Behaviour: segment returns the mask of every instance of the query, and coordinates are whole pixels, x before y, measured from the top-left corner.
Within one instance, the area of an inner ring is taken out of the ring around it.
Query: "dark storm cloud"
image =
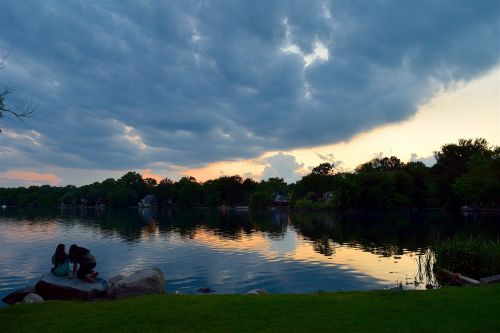
[[[469,80],[486,72],[498,63],[499,1],[493,1],[304,1],[113,1],[0,1],[0,49],[4,54],[12,44],[14,48],[0,74],[0,82],[14,82],[19,88],[12,101],[28,94],[37,103],[36,118],[29,119],[29,129],[5,117],[1,126],[13,132],[1,138],[0,154],[5,158],[0,169],[26,167],[26,163],[84,168],[142,168],[159,162],[194,166],[222,159],[254,157],[268,150],[281,150],[336,142],[382,124],[400,121],[414,114],[418,105],[426,101],[438,91],[460,80]]]

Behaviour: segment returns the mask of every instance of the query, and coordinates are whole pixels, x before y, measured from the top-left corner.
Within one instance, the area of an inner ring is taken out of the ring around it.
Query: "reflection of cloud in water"
[[[251,251],[259,251],[268,252],[271,247],[271,243],[263,233],[259,232],[254,232],[250,234],[242,234],[236,239],[232,238],[222,237],[214,231],[201,227],[197,228],[192,239],[195,242],[210,247],[215,247],[218,249],[224,249],[240,251],[248,250]]]
[[[160,231],[159,226],[157,221],[153,219],[152,219],[144,225],[144,226],[141,230],[141,235],[140,237],[142,241],[150,240],[152,239],[156,239],[160,237]]]
[[[33,223],[33,221],[25,221],[28,223],[19,223],[17,220],[16,223],[3,223],[2,232],[0,235],[0,241],[4,241],[15,242],[15,241],[46,240],[57,238],[58,232],[58,227],[57,223],[50,221],[44,221],[44,223]]]
[[[316,251],[313,243],[289,229],[279,241],[270,241],[265,234],[256,232],[249,235],[244,235],[236,240],[222,238],[212,231],[201,228],[196,230],[193,240],[216,251],[226,250],[233,251],[252,251],[276,264],[284,261],[288,264],[295,262],[299,263],[335,267],[339,269],[354,272],[363,276],[385,281],[386,284],[394,284],[398,281],[403,281],[407,278],[413,278],[417,272],[413,253],[401,254],[396,260],[392,257],[383,257],[373,253],[367,252],[360,248],[337,244],[329,241],[334,251],[331,255],[327,256]]]
[[[202,247],[196,254],[196,261],[190,259],[188,254],[187,258],[182,248],[176,248],[172,251],[179,257],[185,257],[186,261],[171,263],[170,267],[166,267],[166,272],[172,272],[167,281],[167,289],[172,290],[178,290],[186,292],[193,292],[193,285],[201,287],[207,286],[222,293],[229,292],[244,292],[256,288],[264,288],[275,293],[311,292],[319,290],[335,290],[374,289],[383,287],[383,282],[358,272],[331,266],[318,266],[310,263],[291,260],[268,261],[265,257],[255,252],[242,252],[238,253],[230,252],[221,254],[217,253],[215,259],[213,250]],[[211,263],[206,265],[200,263]]]

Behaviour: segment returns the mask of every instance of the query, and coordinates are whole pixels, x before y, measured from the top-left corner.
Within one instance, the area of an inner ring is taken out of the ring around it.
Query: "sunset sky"
[[[433,152],[446,143],[455,143],[460,138],[484,137],[491,145],[500,145],[500,2],[496,0],[346,1],[29,1],[0,0],[0,59],[8,54],[0,71],[0,85],[9,84],[16,89],[5,101],[12,106],[21,105],[30,97],[35,106],[35,115],[23,123],[6,114],[0,120],[0,187],[36,185],[83,185],[111,177],[118,178],[132,169],[148,177],[178,179],[186,174],[200,181],[233,174],[259,179],[279,176],[292,183],[321,162],[334,162],[339,169],[348,171],[376,156],[398,156],[402,161],[420,160],[429,165],[433,163]]]

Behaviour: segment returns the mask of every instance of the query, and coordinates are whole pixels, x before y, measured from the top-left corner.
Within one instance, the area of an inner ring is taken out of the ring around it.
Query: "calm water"
[[[209,287],[220,293],[243,293],[256,288],[263,288],[273,293],[301,293],[322,291],[380,289],[394,287],[401,283],[404,288],[421,289],[428,283],[435,284],[434,277],[419,266],[431,252],[430,247],[436,240],[459,234],[481,234],[497,237],[500,233],[499,217],[474,217],[452,216],[441,212],[385,214],[362,214],[292,213],[285,210],[275,210],[266,212],[194,210],[188,212],[161,210],[96,210],[92,209],[58,210],[25,210],[8,208],[0,211],[0,298],[14,289],[34,284],[41,275],[50,270],[50,259],[57,244],[61,242],[68,246],[74,243],[90,248],[98,261],[97,269],[105,279],[117,274],[127,274],[144,267],[158,266],[165,274],[167,292],[195,293],[198,288]]]

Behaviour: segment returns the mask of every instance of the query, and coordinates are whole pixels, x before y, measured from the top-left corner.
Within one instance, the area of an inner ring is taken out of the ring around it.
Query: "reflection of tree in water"
[[[158,222],[154,219],[152,219],[145,223],[141,231],[141,236],[147,238],[153,236],[157,236],[159,233],[159,226]]]
[[[481,216],[475,220],[440,212],[416,213],[371,213],[366,214],[352,213],[299,213],[281,209],[262,211],[232,211],[223,212],[213,209],[203,209],[186,211],[166,209],[151,209],[142,213],[136,209],[111,209],[75,208],[71,209],[11,209],[0,212],[2,223],[24,223],[28,222],[36,224],[54,222],[65,225],[78,225],[100,230],[104,236],[119,236],[127,242],[137,242],[146,229],[149,233],[147,224],[153,220],[157,222],[158,233],[162,237],[169,238],[174,232],[184,238],[193,238],[200,228],[221,238],[237,240],[246,235],[256,232],[262,232],[272,239],[283,239],[289,223],[299,233],[314,243],[320,253],[329,253],[326,241],[353,246],[383,256],[399,255],[404,251],[417,251],[432,245],[439,239],[450,238],[458,234],[473,234],[496,238],[500,233],[499,216]]]
[[[433,271],[433,267],[435,262],[435,256],[432,250],[428,248],[416,257],[415,261],[416,259],[418,269],[417,274],[414,279],[414,285],[417,286],[422,284],[426,285],[437,286],[438,284],[436,277]]]
[[[330,239],[326,233],[322,237],[313,241],[313,247],[314,251],[315,251],[326,256],[331,256],[335,253],[335,249],[334,244]]]
[[[320,244],[324,243],[323,238],[327,237],[334,243],[344,244],[364,250],[381,256],[388,257],[402,254],[406,251],[418,251],[434,244],[438,239],[473,229],[478,233],[484,234],[489,233],[495,235],[499,235],[499,226],[486,219],[484,224],[472,223],[458,216],[439,211],[418,213],[405,212],[377,213],[360,213],[294,212],[290,213],[290,220],[297,232],[313,242]]]
[[[404,250],[401,246],[393,245],[387,245],[383,246],[379,246],[365,247],[367,246],[362,247],[363,249],[368,250],[372,253],[383,257],[391,257],[395,255],[400,255],[404,254]]]

